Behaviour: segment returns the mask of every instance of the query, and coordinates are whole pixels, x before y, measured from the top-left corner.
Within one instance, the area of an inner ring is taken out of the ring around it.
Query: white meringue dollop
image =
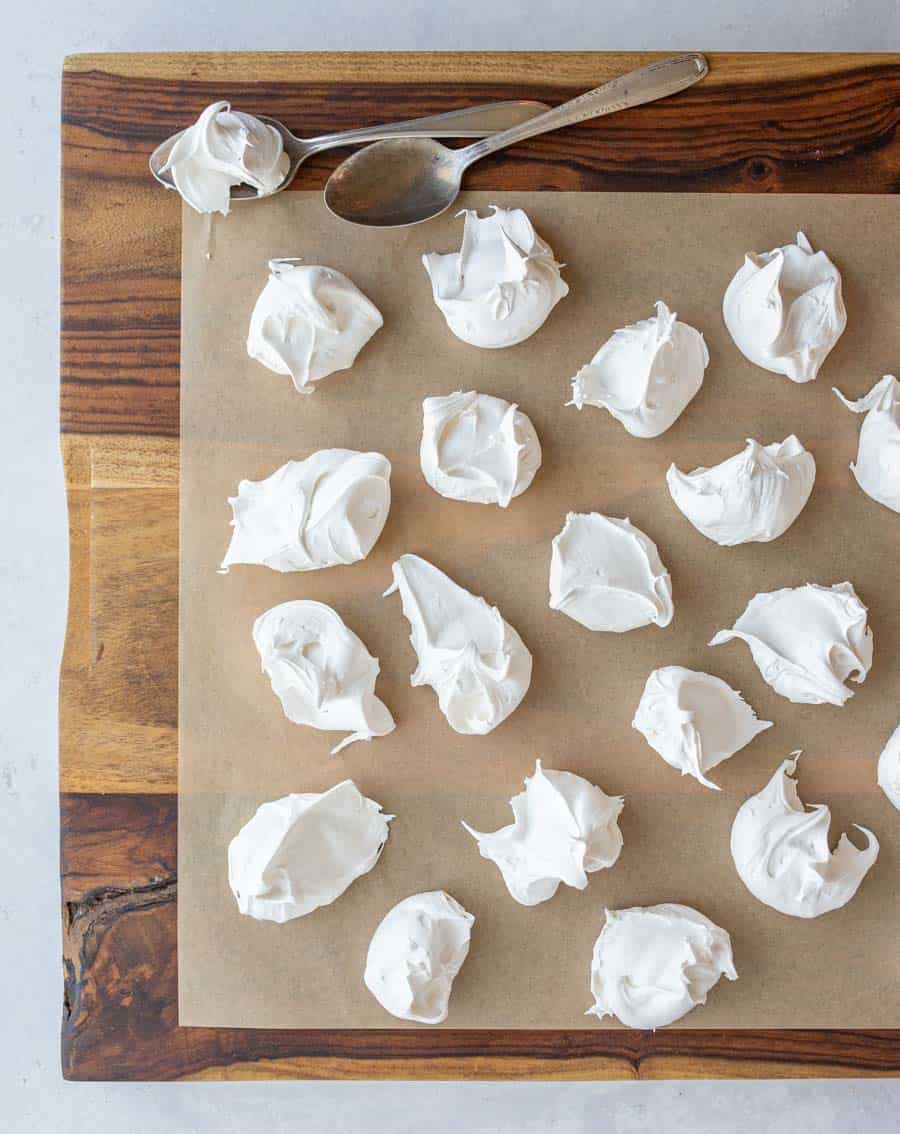
[[[710,468],[701,467],[684,474],[673,464],[667,469],[666,480],[672,499],[681,512],[700,533],[721,546],[733,546],[749,542],[768,542],[781,536],[797,518],[810,496],[816,473],[815,459],[793,434],[781,442],[763,446],[749,438],[743,451]]]
[[[382,814],[381,805],[362,795],[349,778],[322,793],[294,793],[262,805],[231,841],[228,848],[228,881],[241,913],[260,920],[282,923],[305,915],[336,900],[356,879],[374,868],[389,835],[388,823],[394,816]]]
[[[657,301],[655,316],[617,330],[601,347],[588,365],[584,365],[572,381],[572,399],[568,404],[581,409],[585,404],[606,409],[633,436],[647,438],[659,436],[671,427],[701,388],[709,356],[702,334],[690,325],[680,322],[662,301]]]
[[[423,429],[420,450],[420,464],[425,481],[437,492],[450,499],[476,503],[497,504],[504,508],[529,487],[542,461],[541,446],[531,420],[517,406],[497,397],[470,391],[426,398],[423,403]]]
[[[411,686],[430,685],[438,696],[439,707],[456,733],[481,736],[493,730],[519,706],[530,684],[533,657],[514,628],[481,597],[471,594],[426,560],[406,553],[392,565],[393,581],[385,596],[399,590],[403,611],[411,626],[411,641],[419,663],[411,678]]]
[[[732,981],[737,979],[729,934],[695,909],[680,904],[666,903],[653,906],[605,911],[606,922],[594,946],[591,970],[591,991],[596,1001],[587,1014],[602,1018],[611,1014],[629,1028],[654,1029],[674,1023],[696,1007],[706,1003],[707,995],[723,976]]]
[[[649,675],[632,723],[664,761],[684,775],[690,774],[707,787],[719,790],[718,785],[706,778],[706,773],[750,743],[759,733],[772,726],[772,722],[758,719],[754,711],[732,687],[716,676],[673,665],[656,669]]]
[[[173,146],[160,173],[171,173],[175,187],[185,201],[198,212],[229,214],[231,187],[244,184],[254,188],[260,197],[270,194],[280,186],[288,172],[290,162],[280,132],[274,127],[249,114],[233,111],[229,102],[221,101],[212,104],[204,110],[197,122],[185,130]]]
[[[353,563],[366,558],[382,532],[390,507],[390,463],[383,455],[339,449],[321,450],[302,461],[290,461],[262,481],[241,480],[237,496],[227,500],[233,512],[231,541],[220,569],[224,573],[234,564],[262,565],[280,572],[306,571]]]
[[[257,618],[253,628],[253,638],[266,673],[288,719],[321,730],[351,732],[332,751],[332,756],[353,742],[385,735],[394,730],[395,724],[390,712],[373,692],[380,669],[378,661],[331,607],[313,600],[293,600],[275,606]]]
[[[415,894],[401,901],[391,909],[376,929],[369,946],[364,974],[365,985],[382,1006],[395,1017],[427,1024],[439,1024],[447,1018],[449,1001],[453,983],[467,956],[474,917],[446,892],[440,890]]]
[[[797,232],[797,241],[761,254],[747,253],[742,266],[731,280],[723,300],[724,321],[734,342],[749,361],[773,373],[782,374],[798,384],[814,380],[822,364],[844,331],[847,318],[843,301],[840,272],[824,251],[814,252],[804,232]]]
[[[464,233],[460,252],[447,254],[427,253],[421,258],[432,285],[433,298],[453,334],[466,343],[483,348],[503,348],[522,342],[538,330],[558,301],[568,294],[568,286],[562,279],[551,248],[537,235],[526,213],[520,209],[505,209],[492,206],[488,217],[479,217],[476,211],[464,209]]]
[[[857,849],[843,833],[834,852],[829,849],[830,808],[824,804],[805,806],[798,796],[796,781],[792,778],[800,753],[794,753],[779,766],[766,787],[743,803],[734,820],[731,835],[731,853],[739,876],[749,891],[761,902],[782,913],[796,917],[813,918],[844,906],[855,894],[862,880],[878,857],[879,843],[872,831],[855,824],[868,841],[865,849]]]
[[[900,512],[900,382],[892,375],[885,375],[867,395],[855,401],[846,399],[836,387],[834,391],[846,408],[853,412],[866,414],[861,427],[856,462],[849,465],[860,487],[870,498],[896,512]]]
[[[515,822],[492,833],[479,832],[463,822],[463,827],[476,839],[481,856],[497,865],[511,896],[522,905],[533,906],[552,898],[561,882],[582,891],[588,884],[587,874],[614,866],[624,844],[617,820],[625,801],[620,797],[611,797],[582,777],[565,771],[544,770],[538,758],[534,775],[525,779],[525,790],[510,800]]]
[[[568,513],[563,530],[552,540],[549,608],[562,612],[590,630],[622,633],[651,623],[664,628],[671,622],[674,612],[670,574],[661,562],[656,544],[627,519],[611,518],[598,513]]]
[[[814,584],[757,594],[731,629],[719,631],[708,644],[714,646],[738,639],[746,643],[763,679],[778,693],[794,703],[843,705],[853,694],[843,682],[851,678],[859,683],[864,681],[872,664],[873,636],[867,625],[867,611],[849,581],[826,587]]]
[[[258,298],[252,312],[247,341],[248,355],[276,373],[291,376],[296,391],[306,394],[314,392],[315,383],[338,371],[350,369],[362,349],[383,324],[381,313],[371,300],[344,274],[329,267],[301,264],[293,258],[269,260],[269,278]]]
[[[898,724],[886,743],[879,757],[877,768],[877,782],[893,806],[900,811],[900,724]]]

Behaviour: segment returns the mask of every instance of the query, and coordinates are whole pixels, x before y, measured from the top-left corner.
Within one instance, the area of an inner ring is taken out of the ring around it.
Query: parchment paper
[[[739,981],[720,983],[680,1027],[895,1027],[900,1025],[900,910],[896,899],[900,818],[875,784],[876,758],[900,714],[900,518],[862,495],[848,471],[861,423],[832,396],[832,384],[857,397],[886,372],[900,373],[900,216],[896,197],[468,193],[461,206],[522,205],[563,262],[571,291],[532,340],[509,350],[482,351],[455,340],[433,303],[420,255],[458,248],[463,224],[451,214],[410,230],[365,231],[332,219],[317,193],[290,192],[264,203],[238,206],[209,241],[206,220],[184,211],[181,478],[179,924],[179,1022],[190,1025],[293,1027],[399,1027],[362,985],[365,955],[372,932],[392,904],[414,892],[444,887],[476,916],[470,955],[454,987],[447,1027],[590,1027],[589,963],[605,909],[675,900],[695,906],[731,932]],[[240,567],[216,574],[230,536],[227,500],[242,477],[262,479],[287,460],[330,445],[384,452],[393,464],[391,515],[380,541],[364,563],[301,575]],[[347,776],[397,817],[379,865],[330,906],[279,927],[240,916],[226,882],[227,843],[261,802],[290,793],[324,790]],[[398,597],[383,598],[393,560],[406,550],[421,554],[500,608],[534,653],[533,682],[523,705],[485,738],[460,737],[447,726],[431,689],[408,686],[416,662]],[[729,831],[737,807],[798,747],[800,797],[832,805],[832,839],[852,821],[867,825],[881,838],[881,857],[848,907],[812,921],[785,917],[759,903],[741,885],[729,855]],[[378,690],[399,724],[393,735],[328,756],[335,736],[288,723],[260,668],[250,631],[256,616],[276,603],[300,596],[331,603],[382,662]],[[731,624],[757,590],[850,578],[869,609],[876,655],[870,676],[844,708],[794,706],[764,685],[745,646],[706,647],[715,630]],[[459,821],[487,831],[511,821],[508,803],[538,758],[625,796],[622,858],[580,892],[562,886],[554,899],[530,910],[515,903]],[[750,366],[730,341],[719,314],[721,298],[746,249],[765,250],[792,239],[800,226],[841,267],[850,324],[816,382],[801,386]],[[378,304],[386,322],[350,371],[331,376],[306,398],[246,355],[249,314],[274,256],[298,256],[343,270]],[[622,635],[591,633],[547,606],[550,542],[570,509],[628,516],[655,540],[674,581],[675,621]],[[635,440],[603,410],[565,408],[571,377],[616,327],[649,316],[658,297],[706,334],[711,357],[703,389],[674,427],[657,440]],[[772,544],[721,549],[698,534],[672,505],[663,477],[670,461],[687,470],[731,456],[749,436],[768,444],[795,432],[814,453],[819,471],[811,502],[787,534]],[[545,457],[534,484],[506,510],[445,500],[425,485],[418,466],[422,398],[472,388],[516,401],[532,417]],[[648,671],[666,663],[708,670],[737,687],[774,727],[712,773],[723,789],[716,794],[670,769],[630,726]]]

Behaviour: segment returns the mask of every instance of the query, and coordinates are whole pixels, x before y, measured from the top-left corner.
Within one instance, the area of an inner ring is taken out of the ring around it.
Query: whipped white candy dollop
[[[561,882],[580,890],[587,888],[588,874],[614,866],[624,844],[617,820],[625,801],[620,797],[611,797],[582,777],[565,771],[544,770],[538,758],[534,775],[525,779],[525,790],[510,800],[515,822],[492,833],[479,832],[463,822],[463,827],[476,839],[481,856],[496,864],[511,896],[522,905],[533,906],[552,898]]]
[[[760,901],[784,914],[806,918],[816,917],[843,906],[854,896],[862,880],[878,857],[879,843],[872,831],[855,824],[866,839],[866,848],[858,849],[843,833],[833,853],[829,847],[830,810],[826,804],[811,805],[808,809],[799,798],[794,774],[799,752],[781,764],[765,788],[745,802],[736,814],[731,833],[731,852],[738,874],[750,892]]]
[[[344,274],[329,267],[302,264],[292,258],[270,260],[268,281],[259,296],[252,312],[247,341],[248,355],[276,373],[291,376],[296,391],[307,394],[313,392],[315,383],[336,372],[351,368],[361,350],[384,323],[381,313],[371,300]]]
[[[198,212],[229,214],[231,187],[245,184],[255,189],[259,197],[271,194],[282,184],[290,165],[280,132],[274,127],[249,114],[231,110],[230,102],[221,101],[212,104],[204,110],[197,122],[185,130],[173,146],[161,172],[171,174],[175,187],[186,202]]]
[[[869,497],[896,512],[900,512],[900,382],[892,375],[885,375],[867,395],[855,401],[848,400],[835,387],[834,391],[849,411],[866,414],[861,427],[856,462],[849,465],[859,485]]]
[[[707,778],[706,773],[750,743],[757,734],[772,726],[772,722],[758,719],[754,711],[732,687],[716,676],[674,665],[653,670],[649,676],[631,725],[644,736],[650,746],[672,767],[680,771],[682,775],[690,774],[707,787],[719,790],[718,786]]]
[[[256,619],[253,628],[253,639],[261,658],[262,670],[266,673],[288,720],[322,730],[351,732],[331,751],[334,755],[353,742],[385,735],[394,730],[395,724],[390,712],[373,692],[380,668],[377,660],[330,606],[311,600],[293,600],[275,606]]]
[[[420,450],[420,464],[425,481],[441,495],[451,499],[476,503],[497,504],[504,508],[529,487],[542,461],[541,446],[532,422],[517,406],[497,397],[470,391],[426,398],[423,402],[423,429]]]
[[[900,811],[900,725],[899,723],[885,745],[879,757],[877,768],[877,782],[893,806]]]
[[[572,399],[568,404],[582,409],[585,404],[604,408],[634,436],[644,438],[656,437],[669,429],[701,388],[709,356],[702,334],[690,325],[680,322],[662,301],[657,301],[655,316],[617,330],[600,348],[590,363],[582,368],[572,381]]]
[[[598,513],[569,513],[562,531],[552,541],[549,607],[565,614],[590,630],[623,632],[650,624],[665,627],[671,622],[674,612],[670,574],[662,563],[655,543],[627,519],[611,518]]]
[[[452,729],[462,734],[483,735],[494,729],[519,706],[531,682],[532,656],[515,629],[484,598],[471,594],[426,560],[406,553],[392,565],[393,583],[384,594],[400,593],[403,611],[411,626],[410,638],[419,663],[410,680],[413,686],[430,685],[437,694],[440,708]]]
[[[749,438],[743,451],[710,468],[701,467],[684,474],[673,464],[667,469],[666,480],[672,499],[681,512],[700,533],[721,546],[733,546],[749,542],[766,542],[776,539],[788,529],[805,506],[814,485],[816,468],[814,458],[793,434],[781,442],[763,446]]]
[[[591,970],[591,991],[596,1001],[587,1014],[601,1018],[611,1015],[630,1028],[653,1029],[671,1024],[699,1005],[705,1004],[708,994],[723,975],[730,980],[737,980],[729,934],[695,909],[681,904],[667,903],[654,906],[605,911],[605,925],[594,946]]]
[[[844,683],[849,677],[859,683],[864,681],[871,666],[873,654],[873,635],[867,624],[867,610],[849,581],[828,587],[812,584],[755,595],[731,629],[719,631],[708,644],[714,646],[738,639],[746,643],[763,679],[778,693],[794,703],[843,705],[853,694]]]
[[[237,496],[227,500],[233,512],[231,541],[220,569],[225,573],[232,564],[263,565],[279,572],[306,571],[353,563],[366,558],[383,530],[390,508],[390,463],[383,455],[339,449],[321,450],[302,461],[290,461],[262,481],[241,480]]]
[[[474,917],[446,892],[439,890],[411,895],[391,909],[376,929],[369,946],[364,974],[365,985],[382,1006],[395,1017],[421,1023],[438,1024],[447,1019],[449,1000],[453,983],[467,956]]]
[[[557,302],[568,294],[568,286],[562,279],[551,248],[537,235],[526,213],[520,209],[505,209],[491,206],[491,214],[480,218],[475,210],[464,210],[464,233],[460,252],[446,254],[428,253],[421,257],[432,286],[433,298],[453,334],[464,342],[483,348],[503,348],[522,342],[540,328]]]
[[[761,254],[747,253],[742,266],[731,280],[723,300],[723,318],[734,342],[749,361],[771,372],[785,375],[797,384],[815,380],[819,369],[846,327],[846,312],[843,301],[840,272],[824,251],[814,252],[806,236],[798,231],[796,242]]]
[[[388,837],[390,816],[382,813],[380,804],[362,795],[349,778],[323,793],[294,793],[262,805],[231,841],[228,848],[228,879],[241,913],[257,919],[281,923],[305,915],[336,900],[353,881],[374,868]]]

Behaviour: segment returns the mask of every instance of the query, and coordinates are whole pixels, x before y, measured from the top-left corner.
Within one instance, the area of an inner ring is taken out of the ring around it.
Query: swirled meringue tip
[[[464,829],[477,840],[480,856],[495,863],[511,896],[522,905],[533,906],[552,898],[561,882],[580,890],[586,889],[589,873],[612,867],[619,857],[624,842],[617,821],[625,801],[620,797],[611,797],[582,777],[565,771],[544,770],[538,758],[533,776],[525,778],[525,790],[510,800],[515,822],[492,833],[479,832],[463,821]]]
[[[867,610],[849,581],[826,587],[814,584],[757,594],[731,629],[719,631],[708,644],[714,646],[738,639],[745,642],[762,677],[774,690],[794,703],[843,705],[853,694],[844,683],[848,678],[862,684],[868,673],[873,659],[873,635],[867,624]]]
[[[705,1004],[708,994],[723,976],[732,981],[739,978],[734,965],[729,934],[695,909],[681,904],[666,903],[653,906],[605,911],[606,922],[594,946],[590,981],[595,1003],[586,1014],[602,1018],[610,1014],[628,1027],[639,1029],[655,1029],[675,1022],[699,1005]]]
[[[392,1016],[425,1024],[439,1024],[447,1018],[452,985],[468,954],[474,917],[446,892],[440,890],[411,895],[391,909],[376,929],[369,946],[364,974],[364,983],[375,998]]]
[[[331,607],[311,600],[293,600],[275,606],[257,618],[253,628],[253,639],[261,658],[262,670],[266,673],[288,720],[325,731],[350,731],[349,735],[332,749],[332,756],[353,742],[386,735],[394,730],[395,723],[388,709],[373,692],[380,669],[378,661]]]
[[[540,328],[558,301],[568,294],[569,288],[560,275],[561,265],[555,261],[552,250],[536,233],[526,213],[521,209],[507,209],[491,206],[491,214],[480,218],[475,210],[462,210],[460,214],[465,217],[462,245],[458,253],[423,255],[422,260],[431,283],[434,301],[444,316],[450,330],[459,339],[476,347],[497,348],[512,346],[527,339]]]
[[[877,768],[877,782],[893,806],[900,811],[900,725],[899,723],[885,745],[879,757]]]
[[[572,398],[567,404],[582,409],[585,404],[605,409],[634,436],[644,438],[657,437],[671,427],[701,388],[709,356],[702,333],[679,320],[662,301],[656,301],[656,315],[615,331],[596,353],[590,363],[582,368],[572,380]]]
[[[458,391],[450,395],[425,398],[423,402],[423,429],[420,450],[420,464],[425,481],[437,492],[447,498],[473,503],[496,504],[504,508],[529,487],[542,461],[541,446],[531,420],[517,406],[500,398],[471,391],[466,393]]]
[[[225,574],[233,564],[260,565],[281,572],[306,571],[357,562],[367,557],[382,531],[390,509],[390,462],[381,454],[336,449],[322,450],[301,461],[289,461],[262,481],[241,480],[237,496],[227,499],[233,513],[231,542],[219,570]]]
[[[793,778],[800,752],[795,752],[780,765],[764,789],[744,802],[737,813],[731,831],[731,853],[739,876],[749,891],[761,902],[782,913],[796,917],[813,918],[844,906],[853,897],[864,877],[878,857],[879,843],[874,834],[863,826],[854,825],[866,837],[866,847],[860,850],[843,833],[833,853],[829,848],[830,810],[826,804],[806,805],[799,799],[796,782]]]
[[[392,565],[393,582],[384,595],[399,591],[404,615],[411,625],[410,639],[419,663],[411,678],[411,686],[430,685],[438,697],[439,706],[453,730],[466,735],[483,735],[493,730],[518,707],[530,686],[533,657],[514,628],[481,597],[471,594],[426,560],[406,553]]]
[[[551,609],[558,610],[590,630],[621,633],[650,624],[665,627],[671,622],[674,612],[670,574],[662,563],[655,543],[629,520],[610,517],[597,513],[568,513],[563,530],[553,539],[549,583]]]
[[[197,212],[229,214],[231,187],[244,184],[254,188],[260,197],[273,193],[282,183],[289,170],[289,161],[280,131],[251,115],[232,110],[229,101],[219,101],[206,108],[195,124],[188,128],[175,143],[160,173],[170,172],[175,187],[185,201]]]
[[[887,374],[865,396],[855,401],[849,400],[836,388],[832,388],[845,407],[855,413],[866,415],[861,426],[856,463],[850,463],[850,468],[861,489],[873,500],[896,512],[900,512],[900,383],[895,376]]]
[[[384,323],[378,307],[346,276],[332,267],[300,264],[296,259],[270,259],[268,281],[259,296],[252,312],[247,341],[247,354],[275,373],[290,376],[297,391],[306,394],[314,392],[316,383],[334,373],[351,368],[361,350]]]
[[[814,380],[821,366],[845,329],[847,318],[842,296],[841,274],[823,250],[815,253],[803,232],[798,232],[796,242],[761,254],[747,253],[743,264],[727,287],[723,302],[724,321],[733,341],[749,361],[773,373],[782,374],[798,384]]]
[[[282,923],[307,914],[336,900],[356,879],[373,869],[389,836],[388,824],[395,816],[383,814],[380,804],[362,795],[349,778],[322,793],[294,793],[261,805],[228,846],[228,879],[240,912],[256,919]]]
[[[684,474],[672,463],[665,477],[671,497],[680,511],[700,533],[721,546],[733,546],[749,542],[769,542],[781,536],[797,518],[809,498],[815,479],[815,459],[793,434],[781,442],[763,446],[749,438],[744,450],[711,468],[701,467]]]
[[[719,791],[718,785],[706,778],[706,773],[748,745],[756,735],[772,726],[772,722],[757,719],[755,712],[731,686],[717,676],[679,666],[667,666],[651,671],[631,725],[644,736],[650,746],[671,766],[685,775],[692,775],[703,785]]]

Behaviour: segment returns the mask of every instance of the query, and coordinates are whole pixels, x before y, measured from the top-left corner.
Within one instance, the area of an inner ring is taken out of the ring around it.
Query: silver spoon
[[[425,221],[445,211],[457,197],[464,171],[481,157],[536,135],[671,95],[694,84],[708,73],[708,63],[701,53],[689,53],[657,62],[622,76],[530,120],[461,149],[452,150],[428,138],[384,141],[367,147],[348,157],[332,174],[325,187],[325,203],[336,216],[359,225],[382,227],[406,226]]]
[[[524,100],[512,100],[473,106],[422,118],[328,134],[306,139],[297,138],[278,120],[261,114],[255,117],[280,131],[290,162],[288,172],[276,192],[280,192],[290,184],[301,164],[313,154],[330,148],[391,138],[428,137],[482,137],[518,125],[545,112],[548,108],[543,102]],[[175,189],[171,172],[163,170],[172,148],[185,131],[180,131],[159,145],[151,155],[149,164],[153,177],[167,188]],[[231,188],[231,199],[257,198],[257,190],[245,184]]]

